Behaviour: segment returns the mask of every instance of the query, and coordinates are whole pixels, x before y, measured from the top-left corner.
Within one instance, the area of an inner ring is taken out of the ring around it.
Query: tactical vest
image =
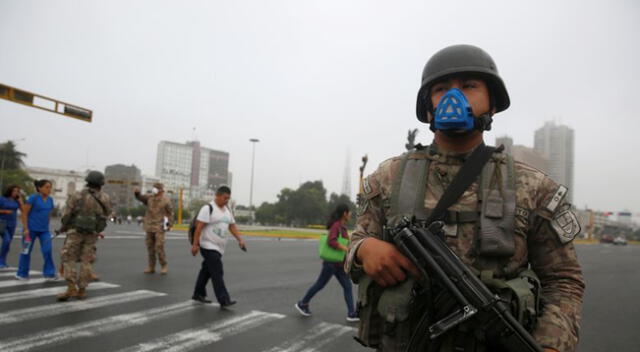
[[[92,191],[83,190],[79,204],[71,223],[71,228],[75,229],[78,233],[85,234],[96,234],[101,232],[107,227],[107,211],[105,206],[96,194],[89,193]],[[91,205],[90,202],[96,203]]]
[[[448,210],[445,216],[445,224],[475,223],[478,227],[475,248],[477,258],[474,267],[485,284],[494,292],[513,303],[515,317],[527,328],[532,329],[539,309],[539,281],[532,270],[521,270],[512,274],[508,281],[499,276],[506,274],[500,264],[515,254],[514,240],[516,201],[516,182],[514,162],[512,156],[496,153],[483,169],[479,178],[478,203],[477,211],[460,212]],[[387,351],[405,351],[423,313],[427,309],[432,308],[436,299],[419,287],[429,286],[428,282],[417,283],[410,277],[404,282],[392,287],[381,288],[367,275],[360,280],[358,291],[358,304],[361,318],[358,339],[364,345]],[[382,203],[386,217],[385,229],[394,227],[404,218],[412,218],[419,222],[428,220],[431,210],[424,207],[430,164],[435,152],[428,147],[421,150],[414,150],[404,154],[398,173],[393,181],[390,198]],[[431,346],[428,351],[449,351],[460,346]],[[382,239],[389,242],[387,231],[383,231]]]

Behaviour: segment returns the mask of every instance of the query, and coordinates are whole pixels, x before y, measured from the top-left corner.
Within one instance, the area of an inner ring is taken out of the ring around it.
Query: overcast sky
[[[353,195],[356,191],[360,156],[369,154],[368,174],[382,161],[403,152],[408,129],[419,128],[418,142],[429,143],[433,134],[415,119],[415,98],[423,65],[434,52],[448,45],[463,43],[481,46],[494,57],[511,97],[511,108],[495,117],[494,129],[485,136],[491,145],[496,137],[509,134],[516,144],[533,146],[533,132],[548,120],[561,122],[575,129],[575,204],[604,210],[640,212],[640,168],[638,84],[640,79],[640,3],[636,1],[370,1],[243,1],[48,1],[0,0],[0,82],[94,110],[93,124],[0,100],[0,140],[26,138],[17,145],[28,154],[26,165],[70,169],[98,168],[114,163],[135,164],[145,174],[154,175],[158,141],[186,142],[195,136],[206,147],[230,152],[234,199],[241,204],[248,204],[251,163],[251,137],[262,140],[256,147],[254,204],[274,200],[282,187],[297,187],[300,182],[321,179],[330,192],[341,191],[346,158],[350,152]]]

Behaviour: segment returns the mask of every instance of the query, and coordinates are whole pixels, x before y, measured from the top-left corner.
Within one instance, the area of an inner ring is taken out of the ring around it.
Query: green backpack
[[[79,234],[95,234],[100,233],[106,228],[107,224],[107,210],[105,206],[93,193],[89,192],[89,195],[99,204],[102,209],[104,214],[98,214],[95,212],[84,212],[82,208],[78,214],[74,217],[72,226]],[[83,200],[83,204],[86,199],[86,196]]]

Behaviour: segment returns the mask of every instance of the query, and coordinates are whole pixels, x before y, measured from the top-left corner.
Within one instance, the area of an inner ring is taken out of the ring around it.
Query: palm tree
[[[31,191],[32,187],[32,180],[23,168],[24,164],[23,158],[26,157],[26,154],[16,150],[16,144],[10,140],[0,145],[0,188],[3,192],[5,186],[9,184],[16,184],[27,191]]]
[[[16,144],[12,141],[8,141],[0,145],[0,171],[9,170],[16,170],[20,169],[24,166],[23,157],[26,157],[26,154],[16,150]]]

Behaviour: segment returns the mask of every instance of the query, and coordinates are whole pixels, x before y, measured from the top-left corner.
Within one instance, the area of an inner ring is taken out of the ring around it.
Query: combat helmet
[[[103,186],[105,182],[105,179],[104,174],[98,171],[90,171],[87,175],[85,179],[86,182],[90,185],[99,186]]]
[[[433,112],[433,108],[430,97],[430,90],[432,85],[440,80],[456,74],[465,73],[476,75],[485,80],[488,86],[491,96],[491,107],[496,109],[496,113],[506,110],[510,104],[509,96],[503,81],[498,73],[497,67],[490,55],[480,48],[472,45],[453,45],[440,50],[431,57],[423,69],[421,86],[417,96],[416,114],[419,121],[428,123],[427,116],[427,112]]]

